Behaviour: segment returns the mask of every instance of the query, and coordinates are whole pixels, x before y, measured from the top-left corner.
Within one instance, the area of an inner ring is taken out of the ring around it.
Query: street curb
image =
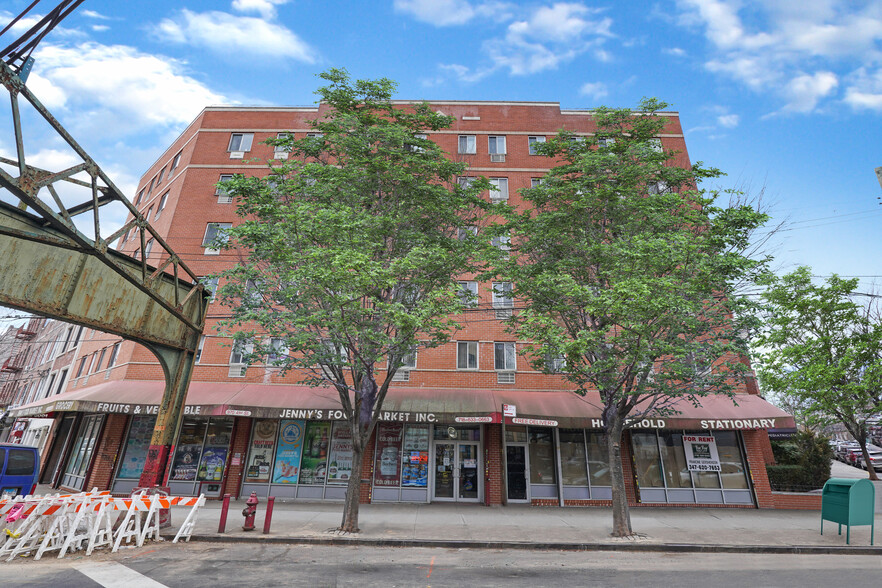
[[[494,549],[552,551],[615,551],[638,552],[694,553],[790,554],[803,555],[882,555],[882,546],[812,546],[699,544],[655,543],[540,543],[505,541],[480,541],[458,540],[341,538],[260,536],[192,535],[191,540],[201,542],[226,543],[252,543],[280,545],[368,546],[375,547],[469,549]],[[165,536],[170,540],[174,536]]]

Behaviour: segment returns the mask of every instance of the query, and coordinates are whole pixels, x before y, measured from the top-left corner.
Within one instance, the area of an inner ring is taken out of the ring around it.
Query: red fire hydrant
[[[242,512],[245,519],[243,530],[248,531],[255,529],[255,519],[259,500],[255,492],[252,492],[250,496],[246,501],[246,506]]]

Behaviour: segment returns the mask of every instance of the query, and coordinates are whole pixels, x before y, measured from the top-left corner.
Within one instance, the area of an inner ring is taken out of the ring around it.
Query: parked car
[[[0,499],[20,495],[33,494],[36,488],[39,466],[37,448],[14,444],[0,443]]]
[[[837,447],[835,452],[835,456],[839,461],[847,462],[847,455],[849,451],[855,449],[859,449],[859,445],[854,442],[845,442]]]
[[[868,451],[870,462],[873,466],[874,470],[882,470],[882,451]],[[859,467],[864,469],[868,469],[866,465],[865,461],[862,455],[859,458]]]

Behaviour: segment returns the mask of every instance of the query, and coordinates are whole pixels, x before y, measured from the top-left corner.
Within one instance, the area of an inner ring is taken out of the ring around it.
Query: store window
[[[279,426],[278,445],[272,480],[273,484],[296,484],[299,479],[300,466],[305,428],[305,421],[295,420],[281,420]]]
[[[638,484],[642,488],[663,488],[664,484],[661,474],[658,443],[655,431],[651,432],[632,432],[632,440],[635,466]]]
[[[611,486],[609,459],[606,437],[605,433],[594,431],[586,432],[588,466],[589,470],[590,482],[592,486]]]
[[[62,486],[79,490],[83,488],[87,471],[103,422],[103,415],[88,415],[81,420],[62,480]]]
[[[331,423],[325,422],[307,422],[300,468],[299,484],[323,485],[327,476],[327,460],[331,431]]]
[[[400,456],[404,426],[399,423],[380,423],[377,428],[375,463],[374,472],[374,486],[385,487],[396,487],[400,485],[400,473],[401,469]]]
[[[660,454],[667,488],[692,488],[692,477],[687,466],[683,445],[683,434],[664,431],[659,433]]]
[[[223,418],[200,419],[188,417],[183,422],[171,474],[170,481],[183,482],[218,482],[222,480],[227,458],[233,423],[232,419]]]
[[[744,458],[738,440],[738,434],[733,431],[719,431],[712,434],[715,438],[720,461],[721,469],[720,475],[724,489],[737,490],[745,490],[749,489],[746,469],[744,465]]]
[[[147,454],[157,416],[149,416],[139,415],[132,417],[127,437],[116,476],[117,480],[138,480],[142,474],[146,460]]]
[[[561,462],[561,477],[563,485],[582,486],[588,485],[587,458],[585,445],[584,432],[580,429],[561,429],[559,433]]]
[[[529,433],[530,480],[532,484],[556,484],[555,467],[555,456],[553,440],[553,428],[536,428],[530,427]]]
[[[405,430],[401,456],[402,464],[402,486],[407,487],[426,488],[428,483],[429,445],[429,425],[408,425]]]
[[[252,435],[244,478],[245,483],[268,483],[270,479],[279,421],[266,419],[254,420],[252,431]]]
[[[353,475],[352,468],[353,453],[351,432],[351,428],[348,422],[334,422],[333,432],[330,442],[330,449],[328,459],[328,464],[327,483],[333,485],[344,485],[348,484],[350,479]]]

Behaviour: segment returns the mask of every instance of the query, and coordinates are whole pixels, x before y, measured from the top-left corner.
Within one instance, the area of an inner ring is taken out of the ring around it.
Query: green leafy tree
[[[602,407],[612,484],[613,536],[632,535],[621,457],[623,432],[646,415],[660,416],[676,413],[677,402],[693,403],[709,393],[732,393],[746,367],[743,361],[746,348],[738,312],[742,299],[732,295],[732,284],[752,277],[764,264],[745,257],[749,233],[764,222],[766,217],[747,205],[714,206],[718,193],[698,190],[697,182],[722,175],[716,169],[677,166],[677,153],[662,150],[657,136],[665,130],[665,118],[655,114],[667,105],[647,98],[637,111],[601,108],[595,112],[596,135],[585,139],[564,132],[538,148],[559,161],[538,186],[521,191],[526,207],[509,215],[509,222],[502,230],[510,234],[511,252],[501,252],[496,262],[501,274],[514,283],[514,293],[527,308],[513,317],[511,325],[522,338],[535,342],[526,349],[537,369],[559,367],[580,395],[597,391]]]
[[[270,162],[270,174],[263,178],[237,177],[223,187],[236,197],[242,222],[228,232],[226,247],[243,250],[243,262],[220,275],[227,281],[220,294],[232,310],[232,319],[222,327],[233,330],[238,345],[251,345],[250,363],[270,355],[282,369],[299,371],[305,384],[335,387],[352,434],[353,460],[340,530],[357,533],[361,470],[365,448],[377,421],[392,378],[407,356],[419,348],[431,348],[446,342],[457,323],[450,317],[463,309],[455,277],[476,269],[482,244],[471,228],[482,225],[488,206],[478,195],[490,185],[482,179],[464,187],[456,183],[466,165],[452,161],[422,133],[447,128],[453,120],[420,103],[403,109],[390,102],[396,84],[387,79],[351,81],[345,70],[332,69],[319,76],[328,83],[317,91],[328,113],[311,124],[315,132],[301,139],[286,138],[270,141],[290,151],[288,160]],[[386,374],[378,379],[378,368]]]
[[[763,283],[768,287],[763,296],[765,310],[763,329],[755,342],[758,375],[763,389],[791,399],[791,403],[799,405],[809,425],[824,426],[837,421],[860,443],[865,463],[869,462],[866,445],[868,428],[867,421],[882,412],[882,329],[873,314],[872,305],[863,306],[854,300],[854,292],[859,280],[830,276],[823,285],[813,284],[810,268],[802,267],[782,277],[770,276]],[[870,479],[877,479],[873,468],[868,468]]]

